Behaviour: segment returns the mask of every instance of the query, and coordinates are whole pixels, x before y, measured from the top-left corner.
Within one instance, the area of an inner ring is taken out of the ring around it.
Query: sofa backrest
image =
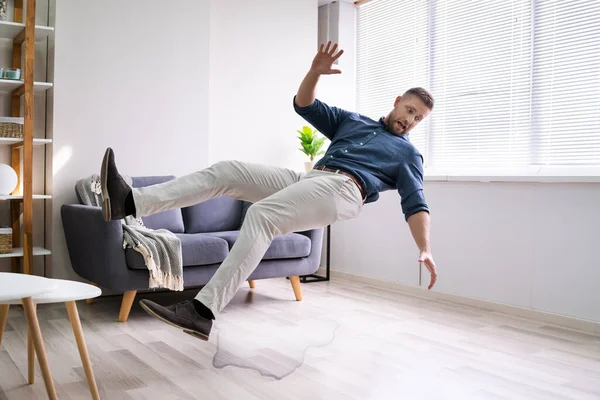
[[[223,196],[217,198],[211,199],[192,206],[182,208],[182,212],[186,233],[195,233],[214,232],[236,230],[240,228],[244,202]]]
[[[223,196],[187,207],[168,210],[148,216],[142,217],[144,224],[151,229],[166,229],[174,233],[198,233],[227,231],[240,229],[247,210],[251,203]],[[132,177],[133,187],[143,187],[157,184],[172,180],[176,176],[170,175],[166,176],[150,176]]]
[[[184,223],[181,209],[179,208],[164,211],[148,216],[142,217],[142,220],[145,226],[151,229],[166,229],[174,233],[184,233]],[[135,188],[144,187],[166,182],[175,178],[175,176],[144,176],[140,177],[132,177],[132,186]]]

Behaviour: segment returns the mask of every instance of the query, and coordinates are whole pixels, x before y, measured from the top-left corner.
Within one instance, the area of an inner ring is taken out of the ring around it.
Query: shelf
[[[16,38],[25,28],[25,24],[8,21],[0,21],[0,38],[12,40]],[[36,41],[41,41],[48,37],[54,30],[54,28],[40,25],[36,25],[35,36]]]
[[[21,200],[25,197],[22,195],[0,195],[0,200]],[[50,199],[53,197],[50,195],[33,195],[32,197],[34,200],[39,199]]]
[[[5,145],[13,145],[17,144],[18,146],[16,147],[22,147],[23,145],[23,139],[15,138],[0,138],[0,146]],[[52,143],[52,139],[42,139],[34,138],[33,141],[33,145],[35,146],[39,146]]]
[[[13,248],[11,253],[0,254],[0,258],[6,258],[23,257],[23,248],[19,247],[14,247],[16,248]],[[46,255],[50,255],[52,251],[39,247],[33,247],[33,255],[35,256]]]
[[[0,92],[10,92],[16,90],[24,85],[24,81],[20,80],[0,79]],[[43,92],[47,90],[53,86],[53,83],[43,82],[34,82],[34,92]]]

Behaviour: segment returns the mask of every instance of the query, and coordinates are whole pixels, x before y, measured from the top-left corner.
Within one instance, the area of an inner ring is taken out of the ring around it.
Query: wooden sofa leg
[[[130,312],[137,292],[136,290],[131,290],[133,291],[128,291],[124,292],[121,306],[119,316],[119,322],[126,322],[128,318]]]
[[[302,291],[300,283],[300,279],[299,276],[290,276],[290,281],[297,301],[301,301],[302,299]]]
[[[255,282],[254,280],[250,280],[248,281],[250,288],[255,288]]]

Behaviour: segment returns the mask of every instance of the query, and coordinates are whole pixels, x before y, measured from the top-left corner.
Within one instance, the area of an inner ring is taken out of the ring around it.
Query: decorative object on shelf
[[[7,254],[12,252],[12,228],[8,227],[0,227],[0,254]]]
[[[7,4],[7,0],[0,0],[0,20],[5,21],[8,19]]]
[[[17,186],[18,182],[18,178],[16,173],[14,169],[10,165],[4,164],[0,164],[0,195],[10,195],[14,191]]]
[[[297,137],[300,139],[302,148],[299,149],[309,157],[310,161],[304,163],[305,167],[305,171],[308,173],[313,169],[315,157],[325,154],[325,151],[321,150],[327,137],[320,137],[316,129],[314,130],[308,126],[303,126],[301,130],[296,131],[301,135]]]
[[[2,78],[7,79],[15,80],[19,80],[20,78],[20,69],[18,68],[7,68],[2,70]]]
[[[16,138],[23,139],[23,130],[24,118],[16,117],[0,117],[0,138]]]

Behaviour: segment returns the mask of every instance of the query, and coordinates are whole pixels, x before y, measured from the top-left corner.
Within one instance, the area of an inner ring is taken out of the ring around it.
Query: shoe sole
[[[111,150],[112,149],[108,148],[105,153],[102,164],[101,171],[101,188],[103,199],[103,203],[102,207],[103,215],[104,220],[107,222],[111,221],[111,212],[110,199],[107,188],[107,177],[108,161],[110,154]]]
[[[183,330],[183,332],[196,338],[200,339],[204,341],[208,341],[209,337],[203,333],[185,328],[170,321],[164,318],[145,305],[144,303],[140,302],[141,307],[149,314],[154,317],[170,325]]]

